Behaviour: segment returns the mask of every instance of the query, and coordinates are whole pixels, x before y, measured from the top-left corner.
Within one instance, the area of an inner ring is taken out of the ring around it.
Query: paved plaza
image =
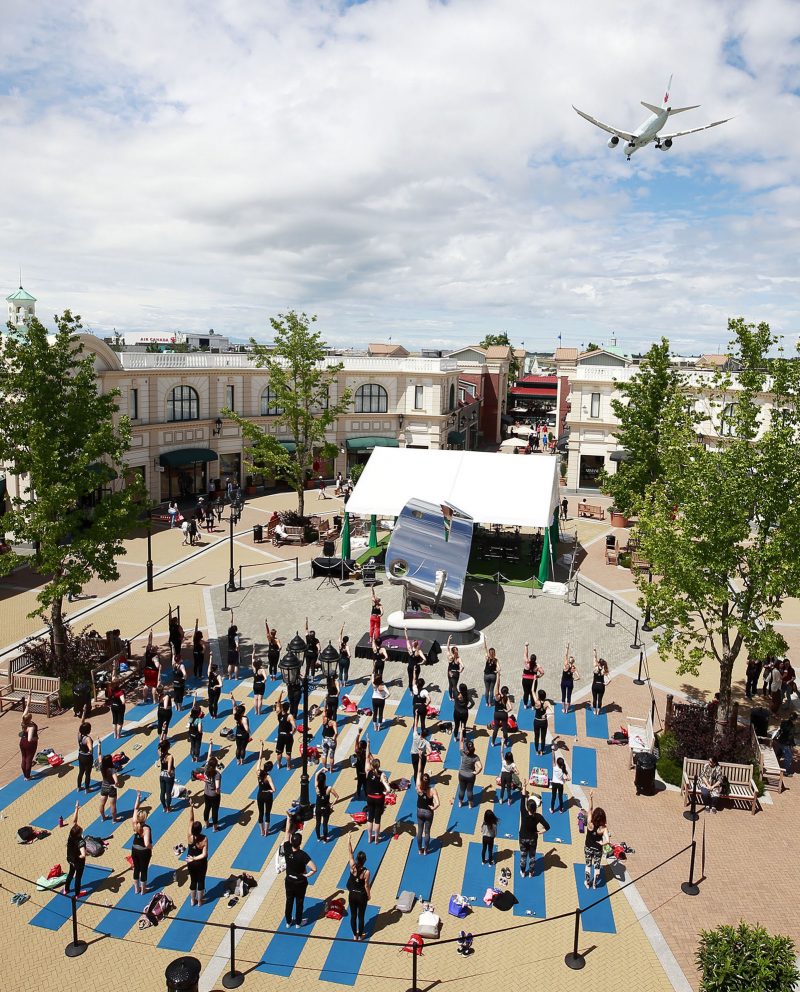
[[[371,596],[359,581],[333,587],[308,577],[315,547],[294,551],[253,544],[250,528],[276,505],[289,505],[291,497],[275,495],[248,504],[235,546],[236,562],[247,566],[243,589],[225,595],[229,543],[220,530],[201,549],[184,549],[176,532],[155,534],[156,590],[148,595],[142,586],[143,537],[130,542],[125,581],[89,590],[98,599],[75,604],[100,631],[118,627],[142,649],[150,624],[177,604],[188,635],[197,616],[218,662],[231,616],[243,634],[242,681],[225,683],[219,721],[207,720],[204,753],[210,736],[223,761],[222,831],[210,835],[208,905],[198,912],[189,906],[187,873],[174,845],[185,843],[188,820],[184,801],[172,815],[159,808],[154,707],[129,707],[123,747],[130,759],[119,801],[123,823],[99,824],[97,790],[81,798],[80,821],[86,833],[110,837],[109,849],[86,871],[87,895],[79,907],[79,936],[90,945],[81,957],[67,960],[62,952],[71,938],[68,900],[36,890],[29,882],[65,859],[65,831],[56,825],[75,809],[75,768],[68,764],[27,785],[19,778],[18,713],[0,718],[0,838],[2,842],[0,920],[7,936],[0,958],[9,988],[115,988],[123,974],[140,989],[163,989],[166,964],[182,954],[195,955],[204,966],[200,989],[219,989],[229,961],[230,924],[236,924],[236,960],[248,989],[293,989],[324,985],[403,990],[410,986],[411,958],[399,948],[417,928],[418,906],[407,916],[394,909],[397,894],[406,888],[432,902],[443,923],[440,941],[429,940],[418,963],[421,990],[439,983],[476,990],[505,970],[552,988],[686,990],[699,984],[693,961],[698,929],[743,917],[800,940],[800,926],[785,910],[800,879],[792,857],[754,874],[743,872],[743,855],[786,850],[796,816],[791,777],[783,794],[769,793],[756,817],[735,809],[698,823],[705,870],[698,897],[684,896],[691,828],[676,789],[636,797],[627,748],[608,746],[606,740],[629,716],[664,715],[665,691],[705,698],[715,683],[710,666],[691,682],[671,671],[643,641],[652,678],[644,687],[633,684],[641,651],[634,645],[635,623],[619,612],[611,628],[602,598],[584,592],[577,605],[517,588],[470,584],[464,604],[501,660],[502,676],[519,706],[521,658],[525,640],[546,670],[542,685],[555,700],[565,645],[569,641],[580,671],[573,714],[551,720],[552,742],[573,773],[568,811],[551,817],[547,789],[543,813],[552,825],[540,841],[535,877],[519,878],[517,837],[519,801],[506,808],[496,802],[501,747],[490,747],[486,705],[474,707],[474,739],[486,771],[479,778],[480,802],[474,811],[454,805],[458,760],[450,736],[432,720],[432,738],[444,746],[442,765],[432,765],[441,802],[431,831],[436,843],[425,859],[415,852],[415,792],[400,792],[383,817],[382,843],[369,847],[349,813],[364,807],[353,800],[355,774],[349,763],[357,730],[368,725],[368,717],[342,718],[334,786],[339,795],[331,820],[333,842],[317,843],[309,822],[303,840],[319,870],[307,892],[308,926],[289,935],[282,924],[285,885],[273,868],[282,812],[300,793],[300,765],[274,776],[278,790],[268,838],[260,838],[253,795],[258,747],[274,747],[276,720],[270,709],[259,719],[250,714],[253,739],[242,767],[219,730],[232,725],[230,693],[251,708],[250,656],[263,651],[265,615],[285,645],[308,618],[323,644],[336,643],[342,624],[354,645],[366,630]],[[169,893],[178,909],[159,926],[139,931],[136,918],[149,896],[134,896],[128,862],[131,810],[137,789],[147,798],[155,844],[150,884]],[[582,884],[583,844],[575,816],[591,790],[607,811],[612,838],[635,849],[625,862],[607,865],[601,893],[587,893]],[[366,943],[351,942],[349,922],[324,918],[324,901],[341,892],[349,838],[364,849],[374,877]],[[393,780],[410,776],[411,709],[402,662],[388,663],[387,730],[369,740]],[[587,552],[580,574],[589,589],[609,591],[634,614],[631,573],[605,566],[601,554],[607,524],[580,520],[577,537]],[[594,646],[612,668],[604,719],[592,720],[586,708]],[[9,644],[36,626],[23,618],[31,592],[5,590],[3,641]],[[39,720],[41,741],[73,757],[77,720],[69,713]],[[540,759],[532,752],[530,714],[523,710],[510,746],[523,777],[538,763],[551,767],[552,752]],[[185,711],[175,715],[170,732],[180,782],[187,782],[191,768]],[[500,817],[495,867],[480,864],[480,823],[488,807]],[[444,657],[422,670],[444,723],[449,718]],[[461,649],[467,685],[481,690],[484,641]],[[369,706],[368,660],[354,659],[348,694]],[[257,876],[258,886],[232,906],[223,885],[240,870]],[[586,907],[578,936],[586,968],[572,972],[563,961],[573,942],[574,910]],[[28,822],[51,830],[50,837],[25,846],[16,844],[16,829]],[[463,927],[476,935],[475,952],[465,959],[449,942]],[[470,898],[472,911],[463,922],[447,914],[453,892]],[[491,885],[509,891],[505,909],[484,907],[482,896]],[[379,588],[387,614],[400,603],[400,591],[384,582]],[[95,738],[110,732],[110,716],[103,711],[92,718]],[[166,621],[154,628],[156,642],[166,644]],[[280,683],[267,682],[268,703],[278,698]],[[19,907],[9,901],[20,890],[31,898]],[[797,604],[788,604],[785,621],[792,625]],[[504,868],[512,869],[507,887],[499,885]],[[205,683],[189,685],[205,700]],[[611,897],[590,908],[594,895]]]

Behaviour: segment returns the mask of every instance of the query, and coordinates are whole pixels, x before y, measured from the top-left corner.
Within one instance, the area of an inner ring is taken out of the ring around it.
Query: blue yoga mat
[[[469,901],[473,910],[480,908],[487,908],[482,900],[487,888],[495,885],[495,865],[482,864],[481,859],[482,844],[473,842],[466,844],[467,854],[463,879],[459,892]],[[495,857],[497,851],[495,846]]]
[[[71,918],[71,900],[61,895],[50,895],[47,905],[35,914],[29,924],[42,928],[54,931],[59,930],[67,920]],[[87,895],[81,898],[91,898],[100,883],[110,875],[111,870],[87,863],[82,878],[82,891],[86,891]],[[40,893],[34,890],[32,897],[46,896],[46,893]]]
[[[84,834],[102,838],[109,836],[114,832],[119,838],[131,832],[131,822],[136,796],[136,790],[126,789],[120,792],[117,802],[117,815],[122,818],[115,824],[110,818],[110,799],[106,805],[106,821],[102,821],[99,816],[89,824],[84,827]],[[142,793],[142,800],[143,804],[148,798],[150,793]],[[99,809],[100,800],[99,795],[94,809]],[[85,816],[89,816],[89,810],[87,806],[84,811]]]
[[[323,868],[337,844],[338,840],[344,835],[344,828],[329,826],[329,833],[330,840],[326,843],[316,837],[314,821],[309,821],[307,829],[308,836],[304,838],[303,849],[311,858],[318,870],[309,880],[309,885],[314,885],[319,878]],[[346,854],[340,849],[338,853],[338,858],[343,858]]]
[[[320,980],[343,985],[354,985],[367,951],[368,941],[354,942],[356,941],[336,940],[331,947],[320,975]],[[371,934],[374,921],[379,911],[377,906],[368,906],[365,912],[365,927],[367,934]],[[340,938],[353,937],[348,915],[340,923],[336,936]]]
[[[500,775],[504,756],[509,750],[514,754],[515,760],[524,753],[524,745],[519,746],[515,749],[513,745],[506,747],[502,747],[502,739],[498,737],[497,745],[493,747],[490,740],[488,748],[486,760],[484,764],[484,774],[496,777]],[[519,775],[524,779],[524,766]]]
[[[222,787],[225,794],[233,793],[249,775],[255,783],[257,780],[257,772],[259,752],[254,750],[246,750],[243,764],[239,765],[235,757],[235,746],[232,741],[227,756],[227,762],[222,774]]]
[[[187,785],[191,783],[192,779],[192,771],[203,768],[208,756],[208,747],[207,740],[204,739],[201,743],[200,754],[200,761],[194,761],[189,754],[175,766],[175,782],[182,785]]]
[[[537,852],[535,858],[534,876],[523,878],[519,877],[520,863],[520,852],[515,850],[514,855],[513,875],[514,893],[517,901],[513,907],[513,916],[530,916],[541,918],[546,917],[546,907],[544,865],[543,855]]]
[[[43,780],[51,770],[50,766],[38,766],[38,771],[36,770],[37,766],[34,766],[31,779],[26,780],[22,775],[19,775],[4,787],[0,791],[0,809],[5,810],[17,799],[26,793],[34,786]]]
[[[159,758],[159,746],[160,740],[157,734],[153,733],[149,741],[145,743],[146,737],[139,735],[137,742],[141,742],[143,746],[138,752],[132,752],[129,746],[126,750],[131,760],[123,767],[124,774],[129,777],[136,778],[144,774],[156,766]]]
[[[395,725],[396,718],[392,719],[391,715],[385,713],[380,730],[376,731],[371,722],[366,726],[363,736],[369,738],[370,748],[372,755],[380,754],[382,748],[388,739],[390,732]]]
[[[555,813],[550,813],[550,804],[552,800],[552,794],[550,790],[545,790],[541,792],[542,801],[541,814],[550,824],[550,829],[545,832],[542,839],[549,843],[559,843],[570,844],[572,839],[570,813],[568,805],[569,798],[565,795],[565,813],[560,813],[557,808]]]
[[[225,880],[207,876],[203,904],[199,906],[191,906],[191,895],[178,908],[174,915],[183,918],[171,920],[157,947],[188,953],[193,947],[215,908],[219,899],[225,895]]]
[[[555,733],[562,736],[571,736],[575,737],[577,734],[577,722],[574,707],[567,713],[563,713],[559,701],[554,704],[555,716]]]
[[[477,714],[475,714],[475,725],[480,728],[484,728],[494,720],[494,703],[487,704],[483,695],[480,698]]]
[[[232,705],[229,697],[223,695],[220,699],[218,709],[218,718],[213,718],[206,712],[203,722],[205,733],[214,733],[227,721],[232,724]]]
[[[74,813],[76,801],[80,802],[81,808],[88,802],[99,795],[99,779],[95,778],[92,784],[91,791],[88,795],[85,791],[78,792],[75,788],[51,807],[31,821],[33,826],[51,831],[58,830],[59,815],[63,817],[65,827],[71,823]],[[82,817],[79,813],[79,822]],[[75,781],[70,777],[70,782]]]
[[[571,776],[573,783],[582,787],[597,788],[597,778],[596,751],[592,748],[581,747],[577,745],[573,747]]]
[[[176,822],[183,822],[184,828],[188,831],[188,819],[183,815],[188,808],[188,802],[186,798],[172,800],[172,812],[168,813],[163,810],[159,803],[158,796],[152,796],[148,803],[151,808],[146,821],[151,828],[154,846]],[[129,850],[132,846],[133,832],[129,830],[122,847]],[[185,843],[185,839],[181,836],[181,842]]]
[[[274,849],[277,837],[282,834],[285,827],[285,817],[278,814],[271,814],[269,828],[266,838],[261,836],[259,823],[255,822],[252,826],[247,838],[232,862],[232,868],[237,871],[253,873],[260,873]]]
[[[607,714],[602,711],[599,716],[594,715],[590,707],[585,710],[586,728],[586,737],[607,740],[609,736],[608,719]]]
[[[417,795],[416,788],[412,786],[402,794],[402,798],[394,808],[394,817],[396,823],[416,823],[416,811]],[[385,811],[384,818],[388,815]],[[387,807],[387,811],[393,808]]]
[[[541,768],[547,770],[549,777],[552,777],[553,761],[552,750],[548,744],[545,755],[537,755],[534,746],[530,744],[529,753],[529,770],[535,768]]]
[[[528,733],[533,731],[534,713],[533,709],[526,709],[521,702],[516,715],[516,717],[519,729]]]
[[[148,717],[155,717],[156,704],[149,702],[141,702],[131,706],[127,706],[126,711],[126,719],[132,722],[138,722]]]
[[[520,793],[517,791],[512,794],[512,802],[510,806],[494,802],[493,809],[498,818],[497,833],[498,842],[504,839],[517,839],[519,834],[520,816]]]
[[[416,838],[411,838],[405,866],[397,893],[407,890],[415,893],[419,901],[430,901],[441,851],[441,845],[438,839],[432,837],[428,855],[423,856],[418,852]]]
[[[254,970],[282,977],[289,977],[301,954],[313,926],[324,914],[324,901],[310,898],[304,900],[304,914],[308,921],[307,925],[301,929],[289,928],[283,918],[277,928],[278,932],[271,937],[260,962]]]
[[[144,894],[136,894],[132,885],[117,902],[115,907],[106,914],[96,928],[98,933],[115,938],[124,938],[137,923],[139,917],[155,893],[164,889],[173,882],[174,872],[169,869],[150,864],[148,875],[148,892]]]
[[[460,766],[460,762],[461,758],[459,741],[454,735],[450,735],[446,751],[443,757],[443,767],[457,770]]]
[[[373,885],[382,861],[388,850],[391,838],[381,837],[376,845],[367,843],[368,835],[366,829],[362,834],[357,845],[354,849],[354,857],[361,849],[366,853],[366,867],[371,871],[371,885]],[[346,864],[338,885],[339,888],[345,888],[349,875],[349,865]]]
[[[413,718],[413,698],[411,692],[406,688],[399,700],[394,714],[398,717]]]
[[[585,864],[574,864],[574,875],[579,905],[582,911],[581,918],[583,932],[616,933],[612,907],[609,899],[605,899],[596,905],[592,905],[608,894],[604,873],[601,873],[602,880],[599,889],[586,889],[584,884],[585,870]]]
[[[479,814],[482,820],[482,814],[480,807],[482,796],[482,789],[476,785],[475,792],[474,806],[471,810],[465,801],[464,807],[459,807],[457,797],[450,812],[447,828],[448,833],[455,832],[464,835],[471,835],[476,832]]]
[[[447,691],[444,691],[441,702],[439,707],[438,722],[452,722],[454,717],[454,704]]]

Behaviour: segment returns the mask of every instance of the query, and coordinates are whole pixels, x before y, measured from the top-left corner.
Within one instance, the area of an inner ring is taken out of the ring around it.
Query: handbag
[[[427,759],[429,763],[442,763],[443,761],[442,753],[433,749],[429,754]]]
[[[46,876],[47,879],[51,879],[62,876],[64,873],[60,864],[55,864],[48,872]]]
[[[497,897],[501,894],[499,889],[488,887],[483,897],[483,901],[487,906],[491,907],[494,903]]]
[[[354,823],[359,824],[363,824],[367,822],[367,812],[357,812],[350,815]]]
[[[397,798],[395,793],[391,792],[385,795],[385,805],[390,806],[396,805]]]
[[[282,845],[277,848],[275,859],[275,868],[276,874],[280,874],[286,870],[286,862],[284,853],[283,853]]]
[[[433,937],[438,938],[441,921],[439,916],[431,908],[423,911],[420,915],[418,921],[418,930],[422,937]]]
[[[534,767],[531,771],[529,780],[529,784],[539,787],[548,787],[549,783],[549,774],[547,770],[542,768]]]
[[[448,908],[449,914],[457,918],[461,919],[467,916],[469,911],[469,905],[467,900],[460,894],[455,894],[450,897]]]
[[[60,766],[63,762],[63,757],[59,754],[50,754],[47,759],[49,765],[53,767]]]

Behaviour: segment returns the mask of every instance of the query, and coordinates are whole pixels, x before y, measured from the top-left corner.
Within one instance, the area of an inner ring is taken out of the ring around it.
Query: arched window
[[[722,410],[720,426],[720,434],[723,436],[735,436],[735,403],[728,403]]]
[[[355,394],[355,413],[386,413],[388,409],[388,395],[386,391],[382,386],[375,384],[365,384],[358,388]]]
[[[448,409],[451,411],[455,409],[455,385],[451,383],[449,393],[449,405]]]
[[[268,385],[261,395],[261,416],[278,416],[283,414],[284,409],[278,405],[277,396],[276,392]]]
[[[183,385],[174,387],[167,400],[167,421],[186,421],[199,419],[199,398],[195,388]]]

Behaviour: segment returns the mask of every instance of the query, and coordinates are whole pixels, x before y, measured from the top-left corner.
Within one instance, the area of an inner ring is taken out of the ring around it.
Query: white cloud
[[[44,315],[71,306],[95,329],[154,330],[215,327],[219,332],[267,337],[267,316],[293,306],[318,313],[328,339],[346,344],[388,336],[412,346],[436,340],[447,346],[502,328],[532,347],[607,338],[611,328],[627,347],[639,348],[666,333],[704,350],[724,336],[729,314],[770,319],[778,332],[797,333],[798,308],[787,278],[800,247],[797,223],[800,141],[796,128],[800,7],[777,0],[636,7],[624,2],[536,5],[520,0],[429,2],[425,0],[374,0],[344,9],[331,2],[112,4],[7,0],[0,58],[0,138],[4,152],[4,181],[0,189],[0,271],[11,290],[19,263]],[[671,71],[673,103],[704,105],[680,120],[697,124],[736,113],[731,124],[678,141],[668,154],[645,148],[629,163],[570,108],[573,103],[621,127],[635,127],[646,115],[638,100],[658,101]]]

